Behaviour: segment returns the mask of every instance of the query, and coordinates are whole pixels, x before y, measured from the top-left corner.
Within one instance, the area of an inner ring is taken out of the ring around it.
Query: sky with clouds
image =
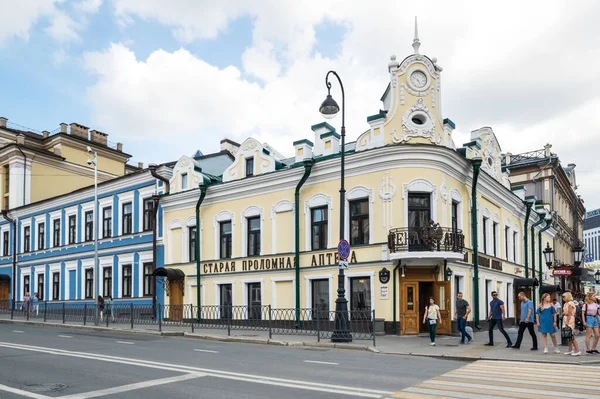
[[[291,156],[293,140],[314,137],[309,126],[322,121],[317,109],[325,95],[324,76],[330,68],[339,72],[346,88],[347,132],[351,140],[367,129],[366,116],[379,112],[381,95],[389,81],[387,66],[391,53],[401,59],[412,53],[413,17],[418,16],[422,52],[442,64],[442,113],[456,123],[455,143],[468,142],[470,131],[483,126],[492,126],[505,152],[519,153],[542,148],[549,141],[564,165],[575,162],[579,189],[588,210],[600,207],[600,171],[596,158],[600,144],[600,23],[600,2],[591,0],[565,1],[518,1],[488,2],[477,1],[325,0],[19,0],[1,0],[0,47],[0,116],[39,131],[56,129],[61,122],[77,122],[110,134],[109,140],[123,142],[133,162],[162,162],[193,154],[197,148],[206,153],[216,151],[223,136],[239,141],[250,135]]]

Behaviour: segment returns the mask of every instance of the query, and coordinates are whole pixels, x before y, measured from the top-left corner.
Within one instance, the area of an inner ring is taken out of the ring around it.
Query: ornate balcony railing
[[[432,224],[431,226],[425,227],[409,227],[390,229],[388,236],[388,247],[391,253],[412,251],[449,252],[463,253],[465,240],[462,230],[442,227],[438,224]]]

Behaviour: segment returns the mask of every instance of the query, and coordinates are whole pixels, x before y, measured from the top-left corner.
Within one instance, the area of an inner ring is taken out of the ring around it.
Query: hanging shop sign
[[[379,272],[379,280],[381,284],[387,284],[390,280],[390,271],[384,267]]]

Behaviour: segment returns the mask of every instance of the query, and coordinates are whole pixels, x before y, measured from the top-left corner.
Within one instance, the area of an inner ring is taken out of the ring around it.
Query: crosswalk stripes
[[[441,398],[498,399],[515,398],[530,399],[549,398],[563,399],[567,397],[575,397],[583,399],[598,399],[600,388],[600,367],[541,363],[529,363],[506,361],[490,361],[480,360],[395,393],[392,398],[418,399]]]

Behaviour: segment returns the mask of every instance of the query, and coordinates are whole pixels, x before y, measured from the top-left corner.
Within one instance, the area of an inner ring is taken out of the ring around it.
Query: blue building
[[[138,304],[162,303],[163,296],[162,287],[155,284],[153,273],[155,269],[163,266],[162,225],[162,212],[159,204],[155,213],[155,208],[163,188],[163,182],[155,180],[148,168],[98,184],[97,220],[98,228],[94,227],[94,185],[67,194],[5,211],[0,221],[0,283],[3,287],[0,291],[0,306],[8,307],[9,299],[21,300],[27,292],[33,296],[36,291],[40,301],[92,302],[97,295],[114,298],[117,303],[124,300]],[[94,271],[94,233],[98,231],[98,266]],[[155,214],[157,219],[156,228],[156,258],[154,257],[153,232]],[[96,288],[96,275],[99,280]]]

